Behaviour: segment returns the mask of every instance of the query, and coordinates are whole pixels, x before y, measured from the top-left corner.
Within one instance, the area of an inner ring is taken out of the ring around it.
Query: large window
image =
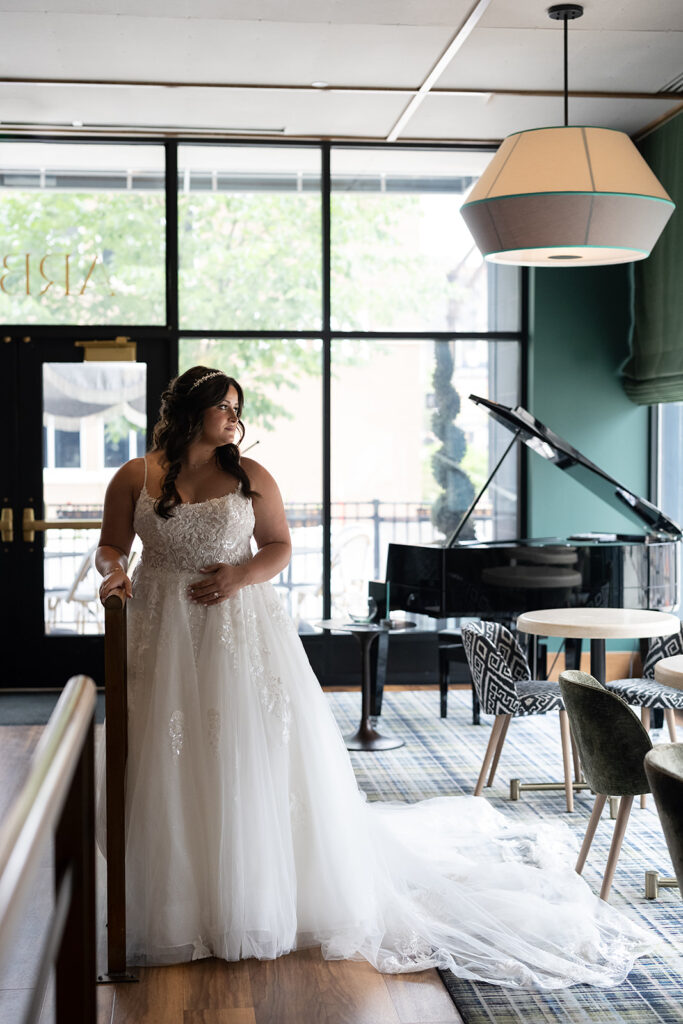
[[[657,503],[666,514],[679,524],[683,524],[683,403],[667,403],[659,406],[659,446],[658,469],[659,493]]]
[[[0,233],[3,239],[0,260],[0,316],[5,323],[74,325],[107,324],[165,324],[165,246],[164,151],[162,146],[80,145],[17,142],[0,144]]]
[[[181,327],[196,330],[321,330],[321,240],[320,151],[315,148],[231,147],[181,146],[178,153],[178,177],[179,314]]]
[[[331,159],[332,217],[331,280],[333,329],[344,331],[468,332],[518,330],[520,313],[518,270],[485,263],[458,211],[490,158],[490,154],[443,150],[333,148]]]
[[[503,401],[517,401],[518,353],[515,343],[480,340],[371,340],[344,339],[332,342],[332,611],[343,616],[371,579],[384,579],[388,542],[427,544],[444,541],[459,524],[471,502],[488,477],[491,457],[509,441],[509,435],[468,398],[470,393]],[[503,471],[508,487],[500,477],[482,498],[461,538],[487,540],[516,535],[516,484],[513,459]],[[499,372],[501,360],[507,363],[503,381]]]

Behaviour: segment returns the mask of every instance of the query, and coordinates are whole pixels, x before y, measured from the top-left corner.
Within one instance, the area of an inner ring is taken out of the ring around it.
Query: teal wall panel
[[[528,408],[538,418],[611,475],[641,496],[648,497],[649,473],[648,409],[633,405],[624,393],[619,370],[628,355],[631,309],[630,267],[622,265],[590,268],[535,269],[530,272],[530,334]],[[528,481],[529,537],[567,536],[573,533],[592,531],[638,533],[636,526],[534,452],[528,452]]]

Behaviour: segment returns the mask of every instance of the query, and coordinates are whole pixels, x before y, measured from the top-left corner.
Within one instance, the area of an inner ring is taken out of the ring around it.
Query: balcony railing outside
[[[384,502],[378,499],[365,501],[332,503],[332,599],[334,615],[343,615],[351,598],[366,587],[368,580],[384,578],[386,550],[389,542],[427,544],[440,541],[441,537],[432,524],[430,506],[416,502]],[[100,634],[104,632],[104,614],[98,598],[99,577],[94,567],[94,554],[98,536],[95,529],[53,530],[45,535],[45,630],[53,634],[65,633]],[[293,618],[298,622],[319,618],[322,614],[322,507],[320,503],[288,503],[286,509],[294,549],[290,563],[274,582]],[[65,527],[69,519],[90,519],[99,526],[103,508],[93,505],[62,505],[49,508],[50,518],[64,519]],[[475,511],[473,518],[477,539],[492,540],[494,523],[491,511],[485,508]],[[131,558],[139,556],[140,546],[136,538]]]

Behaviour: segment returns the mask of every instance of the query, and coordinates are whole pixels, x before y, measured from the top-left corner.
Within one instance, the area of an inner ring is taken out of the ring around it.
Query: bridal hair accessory
[[[196,380],[189,389],[188,394],[198,386],[208,380],[214,377],[219,376],[225,376],[225,374],[220,371],[213,371],[204,375]]]

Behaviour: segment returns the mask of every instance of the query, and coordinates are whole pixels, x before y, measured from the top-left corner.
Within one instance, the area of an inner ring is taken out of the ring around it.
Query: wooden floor
[[[139,969],[140,982],[135,984],[98,987],[98,1024],[225,1024],[403,1024],[450,1024],[462,1021],[435,970],[407,976],[380,975],[370,964],[345,961],[323,961],[318,950],[305,950],[271,961],[244,961],[229,964],[218,960],[207,960],[174,967]]]
[[[461,1024],[461,1019],[435,970],[400,976],[381,975],[365,962],[323,960],[318,949],[300,951],[270,962],[253,960],[232,963],[211,959],[172,967],[139,969],[139,984],[97,985],[98,1024]],[[42,731],[42,726],[0,726],[0,820],[22,785],[30,757]],[[19,962],[0,977],[0,1018],[3,1024],[19,1021],[18,1010],[30,981],[31,971]],[[30,951],[37,948],[42,909],[35,905],[27,915],[22,947]],[[98,883],[98,957],[103,971],[105,942],[102,881]],[[45,891],[36,900],[48,900]],[[47,1012],[40,1021],[51,1019]]]

